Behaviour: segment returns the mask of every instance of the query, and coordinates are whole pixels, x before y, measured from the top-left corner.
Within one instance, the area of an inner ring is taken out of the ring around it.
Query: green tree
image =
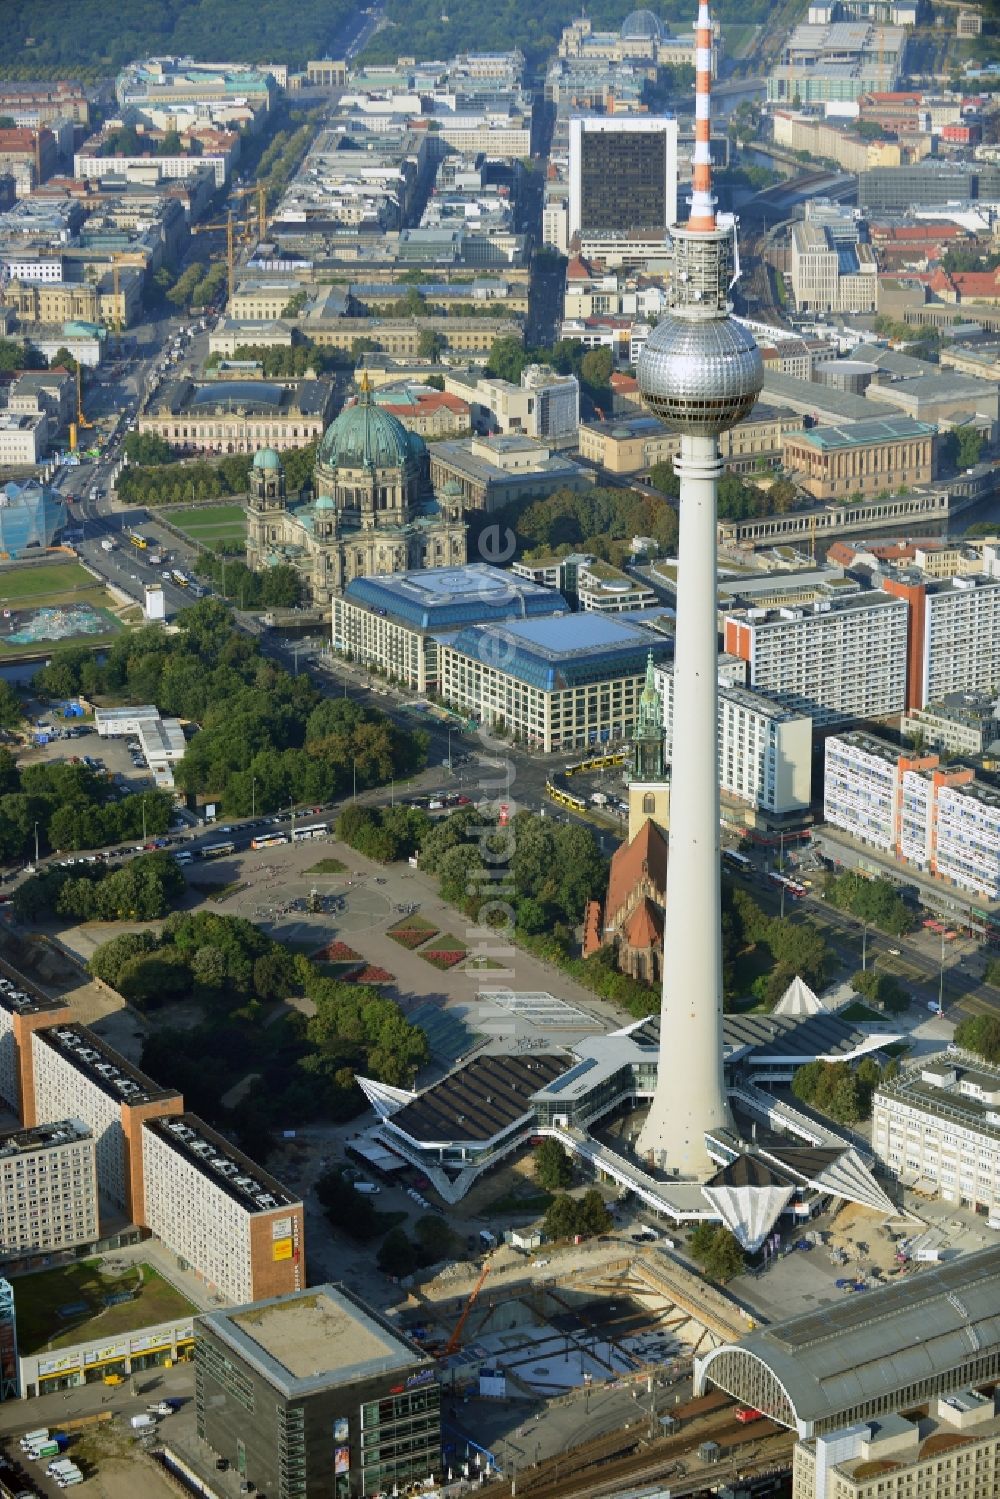
[[[13,729],[22,721],[24,714],[19,696],[13,685],[5,680],[0,680],[0,727],[7,729]]]
[[[534,1152],[534,1174],[540,1185],[551,1191],[567,1187],[571,1184],[573,1175],[572,1163],[567,1152],[560,1142],[552,1138],[545,1138]]]
[[[588,351],[583,357],[581,364],[581,376],[584,383],[593,390],[602,390],[607,387],[613,370],[613,356],[610,348],[600,347]]]
[[[125,439],[124,448],[131,462],[144,465],[156,465],[170,463],[174,457],[172,449],[165,439],[153,433],[130,432]]]
[[[420,358],[428,359],[435,363],[439,362],[440,356],[447,347],[447,341],[443,335],[432,329],[426,328],[420,330],[418,341],[418,354]]]
[[[585,1193],[580,1204],[580,1231],[591,1236],[607,1233],[612,1226],[612,1218],[598,1189],[590,1188]]]
[[[384,1273],[401,1279],[412,1273],[417,1264],[417,1251],[401,1226],[395,1226],[388,1232],[377,1254],[377,1264]]]
[[[990,1014],[964,1018],[955,1029],[954,1038],[956,1044],[994,1064],[1000,1063],[1000,1018]]]
[[[420,1217],[413,1226],[419,1260],[424,1265],[431,1265],[450,1258],[454,1253],[456,1246],[456,1237],[444,1218],[437,1214],[431,1213]]]
[[[721,1225],[716,1226],[703,1224],[692,1234],[691,1247],[692,1255],[700,1265],[708,1278],[723,1284],[739,1275],[745,1268],[744,1256],[738,1242],[729,1229]],[[709,1230],[702,1234],[698,1230]]]
[[[548,1208],[543,1221],[544,1232],[548,1238],[556,1240],[575,1236],[580,1230],[580,1210],[578,1202],[567,1194],[563,1193],[556,1196]]]
[[[529,357],[519,339],[509,335],[504,335],[493,341],[486,368],[488,375],[505,380],[513,384],[519,384],[522,371],[529,362]]]

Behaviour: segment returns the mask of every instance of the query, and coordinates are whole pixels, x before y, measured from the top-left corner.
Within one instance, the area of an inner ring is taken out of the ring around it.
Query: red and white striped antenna
[[[696,31],[696,106],[691,211],[686,228],[700,232],[713,232],[716,228],[715,199],[712,193],[710,141],[710,101],[713,35],[707,0],[700,0]]]

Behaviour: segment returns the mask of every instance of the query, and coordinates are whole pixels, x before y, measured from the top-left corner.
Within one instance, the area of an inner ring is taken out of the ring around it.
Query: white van
[[[23,1451],[27,1451],[31,1448],[49,1439],[49,1428],[39,1428],[24,1434],[20,1440],[20,1446]]]

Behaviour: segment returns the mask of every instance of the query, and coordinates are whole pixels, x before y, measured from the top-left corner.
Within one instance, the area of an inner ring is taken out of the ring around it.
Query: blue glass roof
[[[352,580],[344,592],[348,599],[413,628],[425,630],[446,630],[474,623],[549,616],[569,608],[561,593],[487,564],[472,564],[465,566],[423,570]]]
[[[283,393],[282,387],[268,382],[247,380],[212,383],[198,389],[192,397],[191,405],[209,404],[213,405],[229,401],[242,405],[258,404],[280,407]]]
[[[444,639],[453,649],[500,670],[542,691],[555,691],[619,677],[644,675],[650,650],[657,661],[670,659],[671,645],[663,636],[642,626],[594,612],[508,622],[500,626],[470,625]]]

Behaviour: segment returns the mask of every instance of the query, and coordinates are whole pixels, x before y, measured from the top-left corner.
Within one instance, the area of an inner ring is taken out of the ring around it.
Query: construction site
[[[545,1499],[622,1492],[622,1485],[668,1480],[671,1494],[696,1493],[733,1476],[788,1466],[794,1434],[763,1418],[748,1424],[732,1401],[717,1392],[697,1401],[690,1398],[693,1359],[745,1335],[755,1322],[735,1301],[659,1248],[624,1254],[622,1241],[595,1241],[554,1252],[550,1260],[500,1245],[481,1264],[455,1263],[410,1292],[402,1324],[439,1357],[444,1390],[443,1427],[447,1444],[449,1419],[454,1417],[457,1457],[475,1457],[458,1432],[476,1431],[479,1452],[492,1454],[512,1491]]]

